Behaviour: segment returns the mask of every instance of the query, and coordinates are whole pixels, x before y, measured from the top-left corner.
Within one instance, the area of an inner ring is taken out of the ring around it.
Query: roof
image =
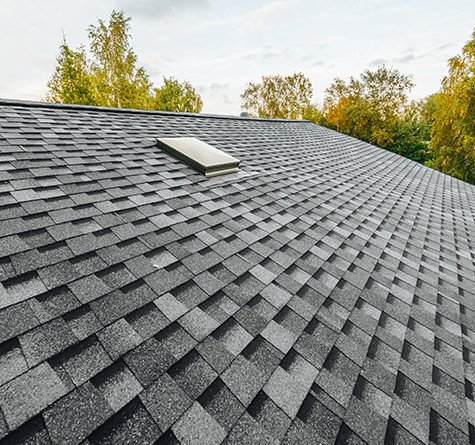
[[[107,444],[159,443],[206,444],[401,443],[466,443],[475,440],[475,344],[475,187],[409,160],[309,122],[269,120],[115,110],[4,101],[0,105],[0,435],[6,443]],[[194,136],[242,160],[239,173],[208,179],[156,147],[157,137]]]

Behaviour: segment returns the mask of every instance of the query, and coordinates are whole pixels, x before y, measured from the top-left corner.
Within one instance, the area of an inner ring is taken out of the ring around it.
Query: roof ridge
[[[300,122],[310,122],[310,121],[303,119],[262,118],[258,117],[242,116],[225,115],[201,113],[179,112],[156,110],[149,110],[126,108],[120,108],[97,106],[72,104],[45,102],[0,98],[0,106],[4,105],[9,106],[17,106],[33,108],[43,108],[60,109],[98,111],[102,112],[123,113],[149,114],[179,116],[222,119],[239,120],[265,121],[278,122],[287,122],[291,123]]]

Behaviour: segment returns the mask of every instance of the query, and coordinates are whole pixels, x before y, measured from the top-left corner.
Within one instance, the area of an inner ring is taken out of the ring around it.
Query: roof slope
[[[161,113],[147,113],[2,102],[0,112],[0,437],[11,443],[103,444],[161,443],[206,444],[309,443],[465,443],[474,437],[475,329],[475,188],[401,157],[307,122],[236,119]],[[155,147],[152,137],[195,136],[243,160],[240,173],[209,180]]]

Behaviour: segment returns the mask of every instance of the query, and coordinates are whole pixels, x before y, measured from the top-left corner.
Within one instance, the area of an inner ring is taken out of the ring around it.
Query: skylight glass
[[[237,172],[239,169],[240,160],[196,138],[190,137],[176,137],[174,138],[162,138],[158,139],[158,146],[194,169],[204,174],[208,177],[212,177]]]

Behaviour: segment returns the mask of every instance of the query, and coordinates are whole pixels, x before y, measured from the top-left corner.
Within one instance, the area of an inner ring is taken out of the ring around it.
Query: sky
[[[87,43],[87,27],[100,19],[108,19],[112,10],[123,10],[131,18],[132,45],[141,65],[146,69],[155,85],[159,86],[164,76],[188,81],[198,90],[204,102],[203,113],[238,115],[241,110],[241,95],[247,82],[257,82],[263,75],[276,74],[286,75],[301,71],[311,80],[314,90],[313,102],[322,103],[325,90],[336,76],[345,79],[384,63],[412,76],[415,86],[410,97],[417,99],[437,91],[441,80],[447,72],[447,60],[459,52],[475,28],[475,0],[176,0],[0,0],[0,98],[42,100],[46,94],[46,84],[53,71],[63,33],[72,47]]]

